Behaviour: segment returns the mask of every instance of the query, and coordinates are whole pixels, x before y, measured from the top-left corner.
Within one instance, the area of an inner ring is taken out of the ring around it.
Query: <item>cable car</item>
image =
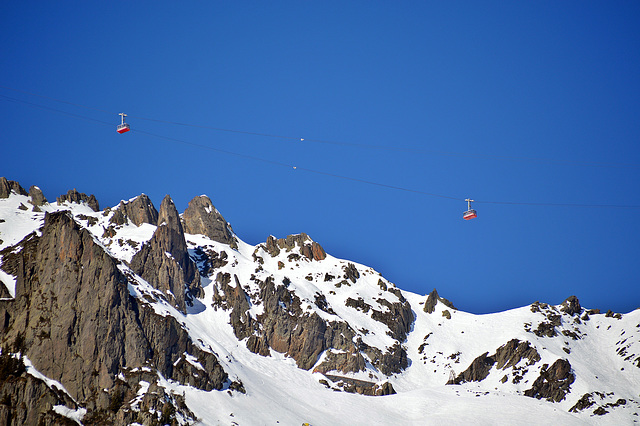
[[[124,119],[127,115],[124,113],[119,113],[119,114],[121,117],[121,124],[117,126],[117,132],[120,134],[130,131],[130,127],[129,124],[125,123]]]
[[[469,220],[477,217],[477,212],[473,209],[471,207],[470,203],[474,201],[474,200],[469,199],[465,199],[466,202],[467,200],[468,206],[468,210],[463,213],[463,219],[465,220]]]

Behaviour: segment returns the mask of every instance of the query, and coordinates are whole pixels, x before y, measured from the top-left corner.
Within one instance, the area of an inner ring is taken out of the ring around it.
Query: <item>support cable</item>
[[[465,198],[432,193],[414,189],[367,180],[309,168],[296,166],[294,165],[264,158],[221,149],[206,145],[166,136],[137,129],[131,129],[132,132],[138,133],[172,142],[218,152],[225,154],[297,170],[307,171],[306,172],[385,188],[389,189],[452,200],[459,201],[465,201]],[[547,203],[475,200],[475,203],[506,205],[548,206],[557,207],[574,207],[635,209],[640,207],[640,205],[585,204],[565,203]],[[77,114],[71,113],[54,108],[14,98],[0,94],[0,98],[12,102],[16,102],[25,104],[39,108],[64,114],[72,117],[94,122],[113,127],[113,123],[106,122]]]

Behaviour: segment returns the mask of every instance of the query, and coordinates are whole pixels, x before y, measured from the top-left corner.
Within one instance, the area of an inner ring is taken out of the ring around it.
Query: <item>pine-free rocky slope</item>
[[[300,424],[407,423],[424,424],[445,422],[482,424],[535,422],[627,424],[640,421],[640,310],[621,314],[582,308],[574,295],[558,306],[536,302],[529,306],[491,315],[474,315],[460,311],[435,291],[423,296],[401,290],[370,267],[333,257],[304,233],[281,238],[271,236],[255,247],[243,242],[206,196],[195,197],[182,215],[167,195],[158,210],[144,194],[102,211],[95,197],[71,190],[50,204],[35,185],[27,192],[18,183],[0,177],[0,424],[204,424]]]

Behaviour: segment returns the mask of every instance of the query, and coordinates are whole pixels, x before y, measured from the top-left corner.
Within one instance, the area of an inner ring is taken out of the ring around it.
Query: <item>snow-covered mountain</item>
[[[214,424],[485,424],[628,424],[640,422],[640,310],[622,314],[582,308],[575,296],[556,306],[540,303],[500,313],[479,316],[460,311],[435,291],[423,296],[401,290],[370,267],[331,256],[306,234],[268,239],[256,247],[242,242],[206,196],[195,197],[181,215],[167,195],[158,212],[145,194],[100,211],[97,199],[73,190],[49,204],[36,186],[27,193],[18,183],[0,177],[0,323],[2,351],[0,373],[0,424],[194,424]]]

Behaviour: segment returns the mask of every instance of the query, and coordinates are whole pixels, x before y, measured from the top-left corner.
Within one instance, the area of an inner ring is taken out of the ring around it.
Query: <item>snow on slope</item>
[[[372,397],[330,390],[320,383],[325,376],[298,368],[294,360],[272,350],[269,358],[249,352],[245,341],[238,341],[229,322],[229,312],[211,307],[217,290],[214,278],[219,271],[234,274],[255,293],[252,277],[264,278],[272,275],[277,283],[290,279],[289,288],[301,299],[303,311],[316,312],[322,319],[347,321],[354,330],[367,330],[359,335],[369,345],[385,349],[393,344],[388,327],[360,310],[345,306],[348,298],[366,300],[375,310],[386,311],[377,299],[398,297],[382,290],[378,282],[394,287],[373,269],[354,263],[361,276],[353,283],[339,287],[325,281],[326,275],[340,277],[349,262],[329,256],[321,261],[311,261],[301,256],[289,258],[290,253],[284,251],[274,258],[261,247],[240,242],[237,250],[201,235],[186,235],[191,252],[199,248],[227,254],[227,263],[202,279],[204,294],[184,315],[157,295],[154,307],[159,314],[174,316],[189,332],[194,342],[216,354],[232,380],[241,380],[247,393],[217,391],[205,392],[162,379],[164,387],[185,396],[188,405],[204,424],[327,424],[494,424],[498,423],[521,424],[628,424],[640,421],[640,309],[617,318],[600,314],[578,322],[552,305],[541,311],[526,307],[489,315],[473,315],[438,304],[434,312],[428,315],[422,309],[426,296],[401,291],[413,308],[415,322],[404,344],[410,363],[404,372],[387,377],[368,364],[366,371],[350,375],[363,380],[389,380],[398,394],[381,397]],[[40,212],[31,211],[28,196],[13,195],[0,201],[0,250],[10,247],[42,226],[45,212],[69,210],[78,224],[87,229],[109,254],[122,262],[120,268],[132,276],[127,264],[144,243],[152,237],[155,226],[147,224],[136,226],[130,222],[117,226],[110,223],[113,211],[95,212],[85,205],[72,203],[43,205]],[[458,375],[483,353],[492,354],[512,339],[530,342],[542,359],[530,366],[523,359],[513,368],[503,369],[492,368],[485,380],[446,386],[452,370]],[[553,403],[523,396],[540,374],[542,366],[562,358],[570,361],[575,378],[564,401]],[[544,312],[556,312],[561,318],[556,337],[538,336],[532,331],[547,320]],[[131,294],[139,298],[157,291],[142,279],[135,277],[129,284]],[[591,393],[596,405],[575,414],[568,411],[585,393]],[[324,295],[333,313],[320,309],[314,301],[317,294]],[[15,282],[4,272],[0,279],[15,297]],[[262,313],[263,305],[251,304],[250,315],[255,318]],[[599,417],[593,414],[596,407],[607,407],[608,414]],[[614,406],[622,398],[626,404]]]

